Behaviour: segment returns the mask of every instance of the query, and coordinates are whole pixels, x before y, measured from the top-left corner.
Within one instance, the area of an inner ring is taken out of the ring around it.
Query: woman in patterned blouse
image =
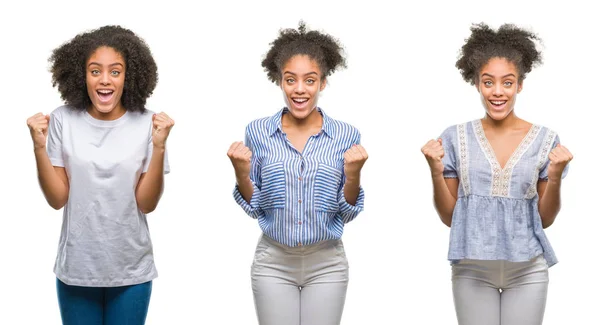
[[[556,263],[557,259],[543,230],[553,223],[560,209],[560,182],[567,172],[567,165],[573,157],[567,148],[561,145],[557,134],[548,128],[530,123],[517,117],[514,111],[517,94],[523,89],[523,81],[534,65],[541,63],[541,53],[535,48],[538,38],[535,34],[512,25],[505,24],[495,31],[483,23],[471,27],[472,33],[462,48],[461,56],[456,64],[464,79],[476,86],[486,113],[483,118],[447,128],[438,140],[431,140],[421,149],[431,169],[433,182],[435,207],[443,223],[451,227],[449,254],[448,258],[451,262],[454,300],[458,320],[460,325],[481,324],[525,325],[542,324],[548,285],[548,268]]]

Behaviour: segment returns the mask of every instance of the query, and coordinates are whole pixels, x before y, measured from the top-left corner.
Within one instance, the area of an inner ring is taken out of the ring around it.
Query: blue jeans
[[[151,293],[152,285],[152,281],[135,285],[116,287],[90,287],[74,286],[68,285],[57,279],[57,290],[59,305],[62,321],[64,325],[144,325],[148,309]]]

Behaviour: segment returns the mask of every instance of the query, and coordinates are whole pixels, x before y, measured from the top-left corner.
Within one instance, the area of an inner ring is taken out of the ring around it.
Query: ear
[[[327,79],[325,78],[323,78],[322,82],[321,80],[320,91],[323,91],[325,88],[327,84]]]
[[[517,89],[517,93],[520,93],[523,87],[523,81],[522,81],[520,82],[519,83]]]

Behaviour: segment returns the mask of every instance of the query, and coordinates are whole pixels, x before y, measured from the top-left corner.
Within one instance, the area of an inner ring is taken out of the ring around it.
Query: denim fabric
[[[144,325],[148,310],[152,288],[152,281],[134,285],[115,287],[88,287],[68,285],[57,279],[56,283],[59,305],[63,325]]]

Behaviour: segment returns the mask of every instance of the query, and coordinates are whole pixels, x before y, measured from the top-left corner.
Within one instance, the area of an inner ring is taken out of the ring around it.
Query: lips
[[[99,89],[101,90],[97,90],[96,92],[100,101],[103,103],[109,102],[112,98],[114,93],[114,91],[109,89]]]
[[[292,98],[292,100],[291,100],[293,104],[296,108],[305,108],[308,103],[309,99],[307,98],[301,98],[295,97],[297,98]]]
[[[490,103],[492,108],[496,110],[503,110],[506,105],[507,101],[508,100],[489,100],[489,104]]]

